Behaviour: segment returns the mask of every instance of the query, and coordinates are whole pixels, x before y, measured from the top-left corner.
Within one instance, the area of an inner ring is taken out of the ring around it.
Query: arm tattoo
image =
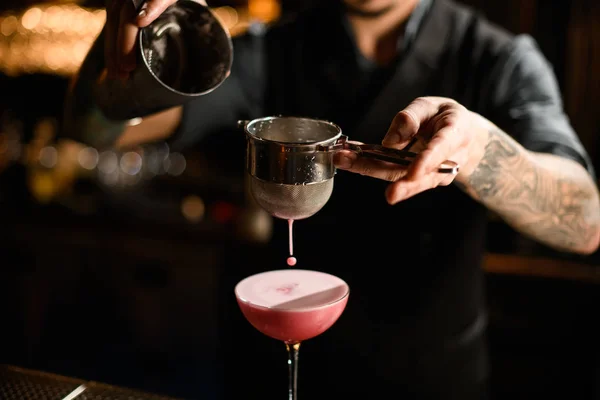
[[[528,152],[504,132],[496,129],[489,132],[489,139],[482,159],[468,179],[468,192],[491,210],[498,214],[515,229],[545,244],[561,250],[568,251],[592,247],[597,235],[600,219],[598,192],[592,180],[588,178],[581,167],[573,162],[556,156]]]

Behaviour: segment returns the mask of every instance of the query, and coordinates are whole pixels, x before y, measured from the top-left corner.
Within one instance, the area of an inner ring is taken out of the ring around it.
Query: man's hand
[[[459,181],[469,176],[484,154],[488,136],[489,122],[451,99],[436,97],[423,97],[415,100],[407,107],[395,116],[382,143],[386,147],[402,149],[415,137],[424,142],[424,148],[408,169],[394,164],[360,157],[350,151],[342,151],[335,156],[335,163],[338,168],[374,177],[391,181],[386,192],[387,201],[392,205],[426,190],[451,184],[455,178]],[[460,171],[457,176],[437,172],[440,165],[447,160],[459,163]]]
[[[107,0],[106,13],[107,11],[105,50],[105,55],[107,71],[107,76],[113,79],[118,78],[123,79],[127,79],[129,75],[136,67],[136,54],[135,56],[137,34],[139,29],[148,25],[164,12],[164,11],[178,0],[147,0],[138,11],[134,9],[134,4],[132,0]]]

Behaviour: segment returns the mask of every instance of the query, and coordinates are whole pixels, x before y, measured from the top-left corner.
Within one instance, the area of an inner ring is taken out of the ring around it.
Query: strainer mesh
[[[310,217],[320,210],[328,202],[333,190],[333,178],[319,182],[302,185],[295,185],[281,184],[263,181],[251,176],[250,183],[250,190],[256,202],[266,211],[277,218],[298,220]]]

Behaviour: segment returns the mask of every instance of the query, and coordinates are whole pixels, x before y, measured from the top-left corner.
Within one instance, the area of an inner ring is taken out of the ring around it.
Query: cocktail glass
[[[265,272],[246,277],[235,286],[235,294],[242,313],[252,326],[267,336],[284,342],[288,355],[289,389],[289,400],[296,400],[297,393],[298,359],[300,344],[325,332],[337,321],[345,308],[349,294],[349,286],[340,278],[323,272],[297,269],[285,269]]]

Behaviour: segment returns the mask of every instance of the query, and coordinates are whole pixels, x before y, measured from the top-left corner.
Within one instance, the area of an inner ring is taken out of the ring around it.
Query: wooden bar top
[[[589,283],[600,284],[600,266],[555,258],[538,257],[513,254],[486,253],[484,260],[484,269],[487,273],[557,279],[562,279],[578,281]]]

